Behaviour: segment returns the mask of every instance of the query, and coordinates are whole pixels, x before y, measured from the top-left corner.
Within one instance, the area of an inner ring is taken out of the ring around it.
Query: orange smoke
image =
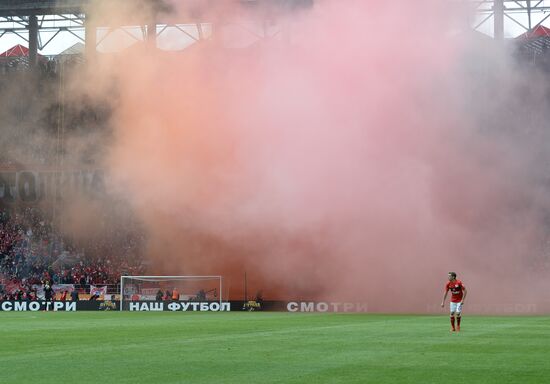
[[[440,300],[447,270],[456,270],[467,285],[472,286],[474,303],[491,299],[501,289],[493,284],[511,275],[539,234],[535,225],[502,221],[502,215],[515,214],[515,202],[530,195],[508,178],[513,173],[506,164],[488,167],[485,160],[496,161],[499,155],[493,144],[478,137],[474,144],[469,140],[475,123],[462,117],[457,93],[458,59],[463,55],[465,43],[461,38],[449,39],[447,32],[454,21],[446,16],[444,7],[431,1],[399,2],[325,1],[306,11],[278,15],[278,22],[289,27],[289,35],[280,34],[240,49],[228,49],[223,27],[215,28],[212,40],[200,42],[180,52],[165,52],[137,45],[98,67],[96,83],[107,89],[105,78],[116,83],[113,97],[115,137],[108,161],[113,189],[127,193],[151,235],[148,252],[155,274],[222,274],[232,298],[242,298],[242,273],[248,272],[250,292],[261,289],[267,299],[313,299],[365,301],[373,310],[402,310],[424,312]],[[215,13],[218,19],[235,17],[236,11],[227,5]],[[491,270],[504,259],[510,267]],[[524,220],[532,218],[531,212],[521,210]]]

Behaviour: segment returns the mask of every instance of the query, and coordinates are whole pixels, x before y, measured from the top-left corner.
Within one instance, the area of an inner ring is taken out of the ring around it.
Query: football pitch
[[[234,312],[229,313],[111,312],[0,312],[0,383],[9,383],[232,383],[439,383],[459,381],[465,383],[548,383],[550,379],[550,317],[497,317],[465,316],[460,334],[450,334],[448,316],[409,316],[401,315]]]

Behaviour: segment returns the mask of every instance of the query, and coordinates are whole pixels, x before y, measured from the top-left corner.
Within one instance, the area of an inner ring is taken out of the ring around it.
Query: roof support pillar
[[[90,14],[86,14],[85,21],[85,57],[87,61],[92,61],[95,59],[97,42],[97,26],[93,21],[93,17],[90,16]]]
[[[504,0],[494,0],[493,4],[494,20],[494,39],[499,40],[504,40]]]
[[[157,26],[156,21],[150,21],[147,25],[147,33],[146,38],[147,36],[147,42],[151,47],[156,48],[157,46],[157,30],[156,32]]]
[[[38,20],[36,15],[30,15],[29,18],[28,31],[29,29],[29,66],[32,68],[36,67],[37,62],[38,46]]]

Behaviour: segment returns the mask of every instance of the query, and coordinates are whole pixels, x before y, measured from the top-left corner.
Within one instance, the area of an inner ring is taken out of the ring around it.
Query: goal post
[[[223,280],[222,276],[121,276],[120,281],[120,311],[124,310],[124,303],[134,301],[157,301],[160,299],[164,301],[172,301],[172,295],[176,289],[180,301],[213,302],[219,302],[220,306],[222,305]],[[162,293],[162,298],[158,297]]]

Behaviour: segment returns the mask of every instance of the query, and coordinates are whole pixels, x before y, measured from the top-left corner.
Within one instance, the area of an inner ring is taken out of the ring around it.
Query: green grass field
[[[447,316],[412,316],[356,314],[236,313],[199,313],[39,312],[0,312],[0,383],[17,383],[273,383],[442,383],[449,381],[468,383],[550,383],[550,317],[465,317],[461,334],[450,334]]]

